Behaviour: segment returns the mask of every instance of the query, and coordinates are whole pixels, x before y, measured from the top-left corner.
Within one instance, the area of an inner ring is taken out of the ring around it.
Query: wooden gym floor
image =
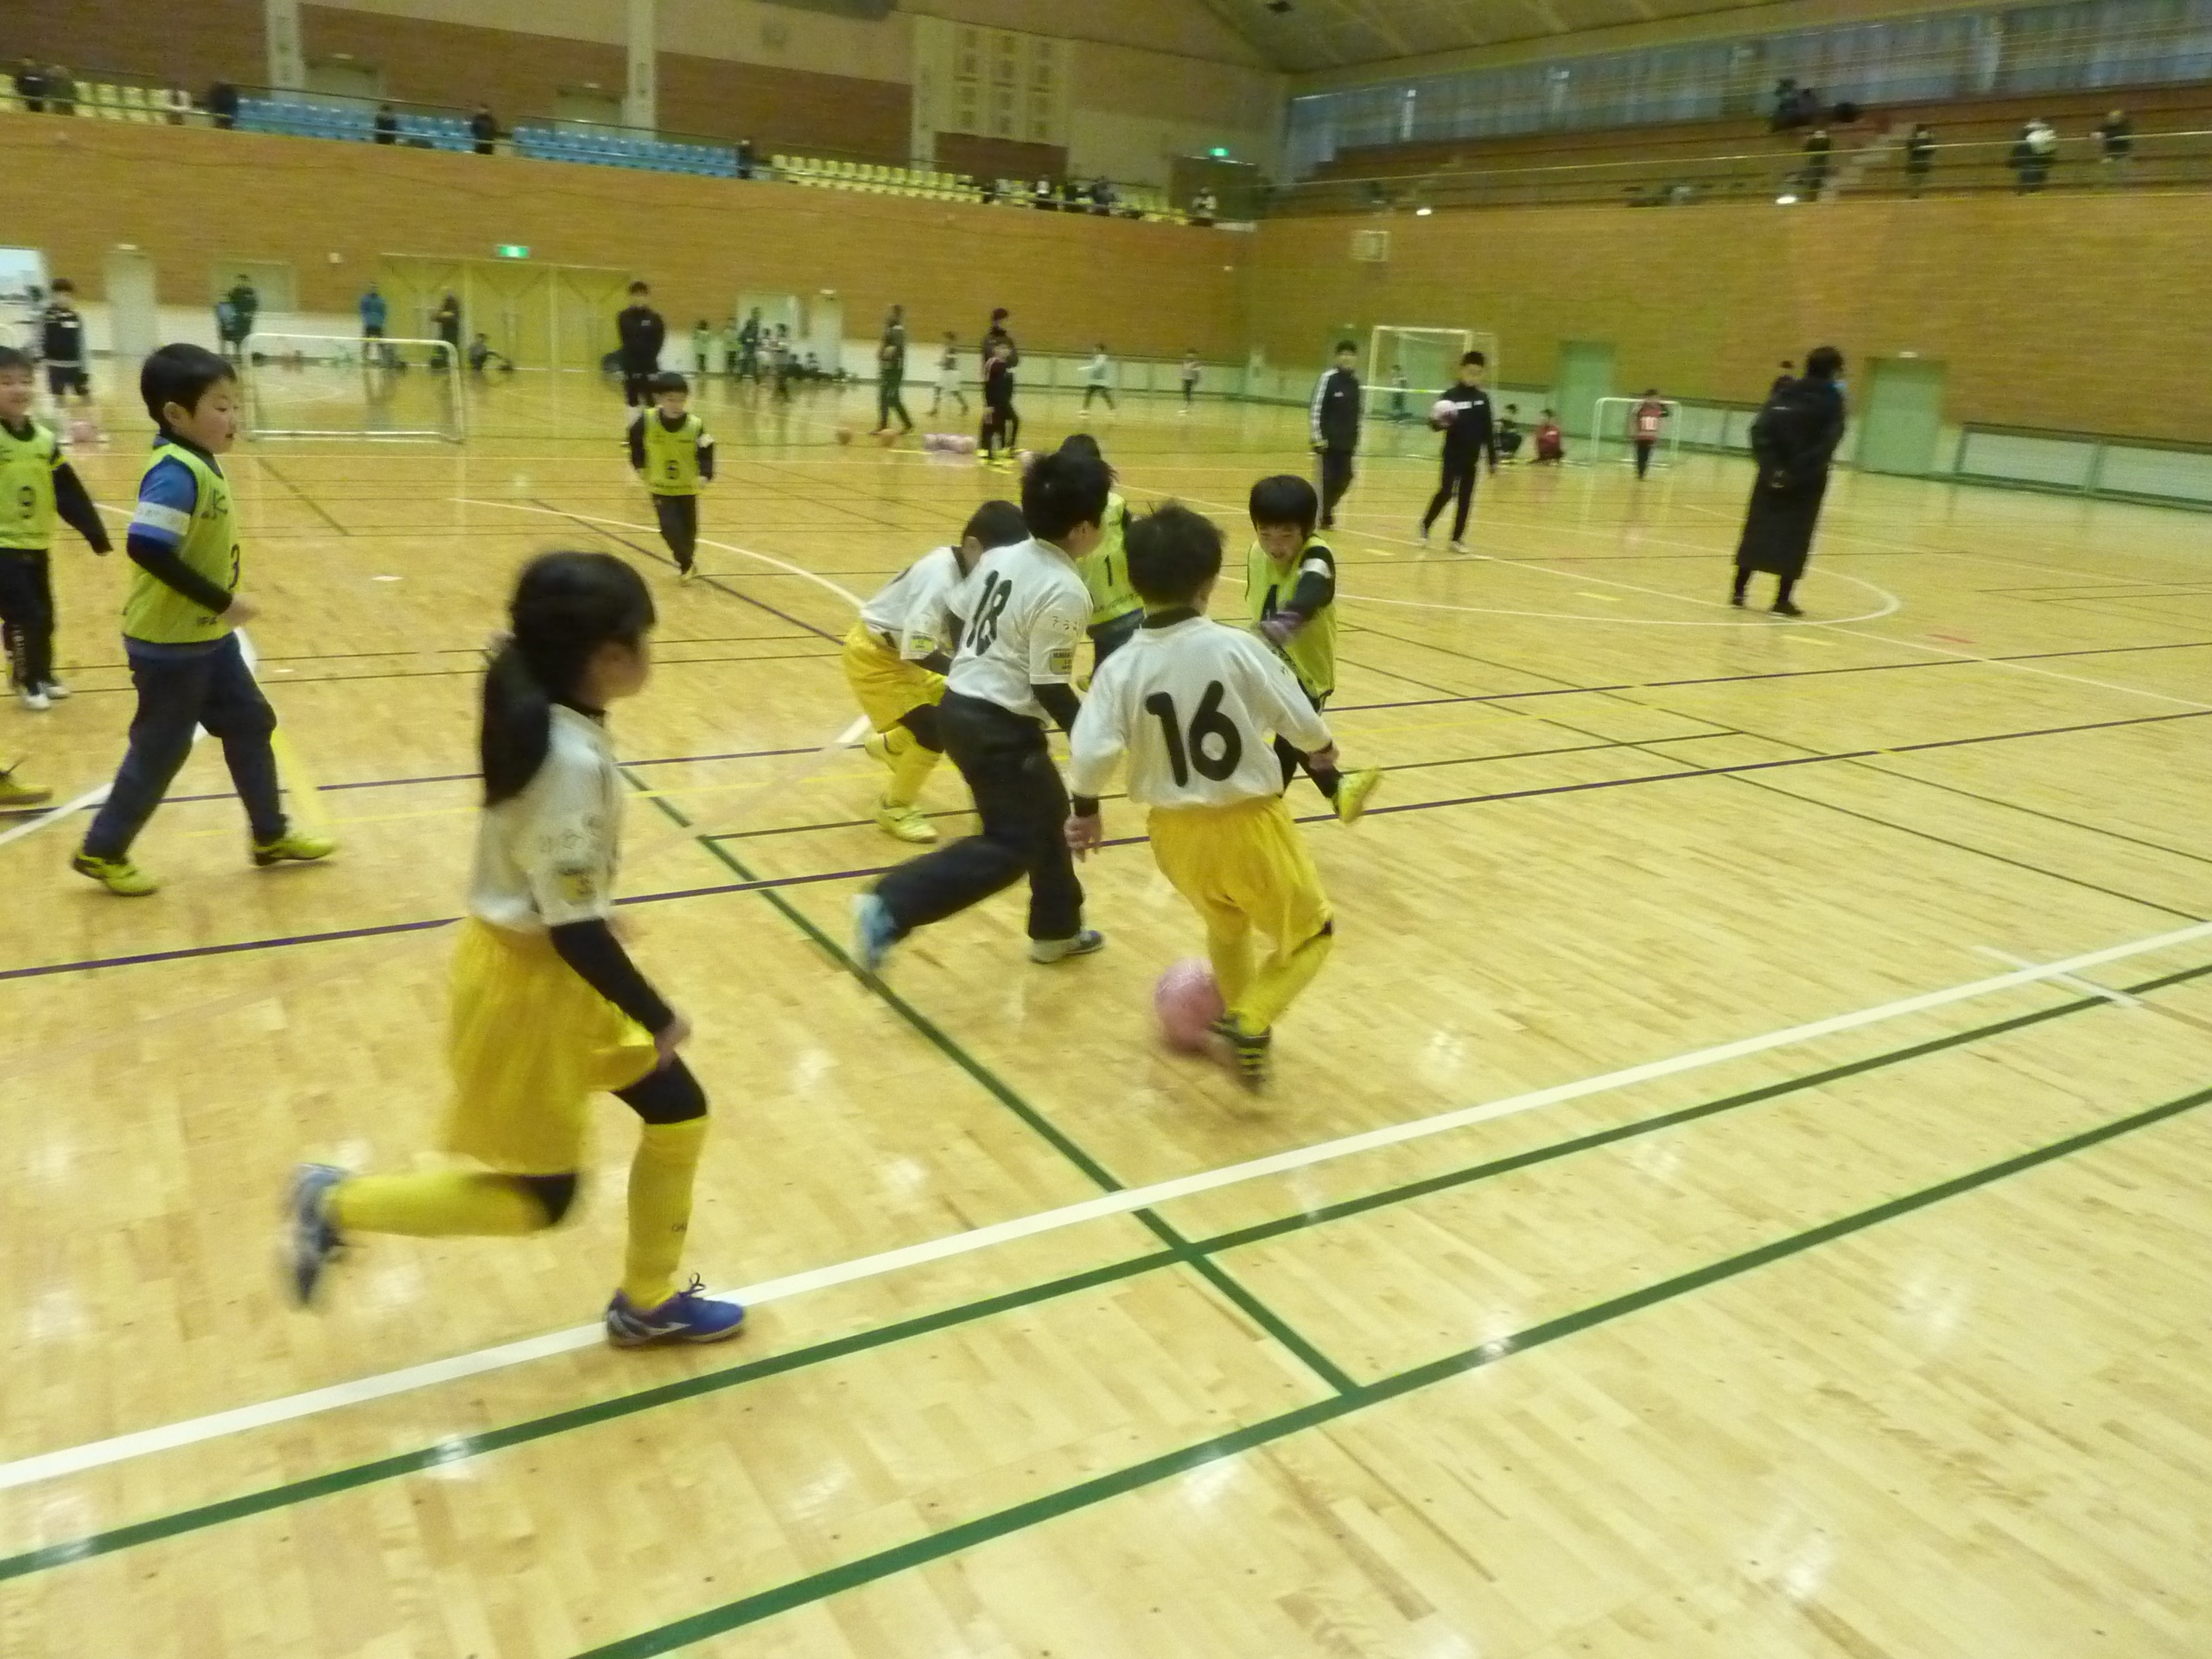
[[[846,902],[904,850],[878,835],[836,653],[851,604],[1014,480],[966,464],[836,445],[828,397],[776,413],[710,393],[724,475],[704,505],[706,585],[677,587],[622,461],[604,388],[520,381],[485,390],[470,445],[261,444],[235,458],[264,677],[344,851],[324,868],[252,871],[218,757],[203,747],[140,846],[165,892],[124,904],[66,872],[76,817],[0,845],[7,925],[0,978],[0,1653],[33,1656],[1043,1656],[1061,1659],[1680,1656],[1683,1659],[2181,1659],[2210,1650],[2212,1191],[2212,851],[2205,844],[2212,610],[2199,517],[1840,475],[1797,625],[1721,607],[1746,468],[1698,457],[1638,486],[1618,463],[1485,480],[1469,560],[1412,541],[1430,441],[1377,429],[1339,537],[1345,667],[1334,721],[1349,760],[1390,769],[1374,814],[1346,830],[1292,791],[1340,918],[1338,955],[1282,1029],[1277,1088],[1259,1102],[1149,1039],[1148,985],[1199,938],[1120,804],[1086,880],[1108,951],[1052,971],[1025,963],[1013,896],[917,938],[876,992],[843,968]],[[627,550],[662,607],[658,679],[615,724],[637,791],[625,876],[642,961],[699,1029],[690,1056],[716,1101],[691,1258],[715,1287],[751,1287],[751,1332],[718,1351],[612,1353],[593,1328],[619,1256],[626,1117],[607,1102],[582,1215],[529,1242],[372,1240],[340,1266],[321,1313],[289,1312],[272,1268],[277,1192],[302,1154],[395,1167],[431,1143],[441,1109],[443,960],[470,849],[477,657],[520,558],[556,543]],[[0,748],[67,798],[108,778],[130,709],[111,621],[124,571],[71,545],[58,559],[68,702],[45,716],[0,709]],[[1136,502],[1177,493],[1230,524],[1255,476],[1304,464],[1298,411],[1142,404],[1093,422]],[[102,500],[127,507],[143,433],[117,412],[118,442],[80,463]],[[1077,426],[1073,402],[1030,397],[1033,442]],[[957,833],[964,797],[947,767],[926,803]]]

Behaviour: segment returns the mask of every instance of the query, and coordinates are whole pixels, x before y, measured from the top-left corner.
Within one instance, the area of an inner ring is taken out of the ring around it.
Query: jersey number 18
[[[994,572],[987,576],[976,615],[970,626],[969,638],[973,654],[979,656],[988,653],[997,636],[1001,617],[1011,594],[1013,582]]]

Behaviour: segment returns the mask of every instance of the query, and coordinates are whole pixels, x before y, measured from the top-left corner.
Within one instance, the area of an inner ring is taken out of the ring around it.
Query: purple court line
[[[1370,817],[1673,781],[1707,779],[2032,738],[2205,718],[2212,710],[2192,710],[2059,727],[1833,753],[1409,803],[1368,809]],[[124,966],[272,949],[435,928],[459,918],[447,917],[327,932],[183,948],[168,951],[0,970],[0,982]],[[880,874],[894,867],[885,865],[807,874],[751,880],[626,897],[617,900],[620,905],[640,905],[845,880]],[[1106,839],[1108,848],[1142,844],[1147,837],[1137,836]],[[1334,822],[1333,813],[1297,817],[1299,823]],[[1646,739],[1655,744],[1697,739]]]
[[[793,747],[623,760],[624,766],[639,767],[760,758],[773,758],[818,753],[818,745]],[[322,792],[402,786],[454,781],[477,782],[481,774],[473,772],[466,773],[427,775],[395,779],[363,780],[318,785]],[[232,791],[204,794],[166,797],[162,804],[232,799]]]

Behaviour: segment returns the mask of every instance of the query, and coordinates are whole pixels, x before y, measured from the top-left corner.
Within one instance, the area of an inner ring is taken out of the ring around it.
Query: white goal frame
[[[1499,340],[1494,333],[1478,330],[1375,325],[1370,329],[1365,387],[1370,407],[1362,412],[1372,419],[1388,410],[1387,399],[1395,396],[1396,390],[1382,372],[1382,364],[1389,359],[1383,350],[1385,337],[1428,339],[1446,345],[1447,359],[1453,364],[1469,350],[1481,350],[1486,357],[1485,382],[1496,385],[1500,372]],[[1416,419],[1426,419],[1427,410],[1452,382],[1447,379],[1446,385],[1429,388],[1409,385],[1406,393],[1409,401],[1408,416]]]
[[[457,443],[467,439],[467,408],[462,389],[461,353],[449,342],[441,339],[380,338],[256,332],[239,346],[248,437],[257,439],[337,438],[381,441],[429,439]],[[359,367],[364,374],[394,372],[388,364],[373,360],[371,353],[399,347],[426,347],[431,359],[426,372],[435,375],[442,370],[446,376],[451,422],[444,428],[290,427],[268,423],[262,418],[267,404],[261,385],[264,375],[283,372],[281,362],[262,366],[254,361],[257,353],[278,360],[296,355],[313,366]]]
[[[1635,409],[1647,400],[1640,397],[1604,397],[1594,400],[1592,427],[1589,435],[1589,459],[1594,463],[1605,458],[1604,445],[1609,442],[1619,444],[1621,464],[1633,464],[1634,448],[1631,419]],[[1656,399],[1669,410],[1654,458],[1655,463],[1672,468],[1679,464],[1683,429],[1683,404],[1678,400],[1662,397]],[[1608,405],[1620,405],[1623,414],[1618,436],[1607,436],[1605,416]]]

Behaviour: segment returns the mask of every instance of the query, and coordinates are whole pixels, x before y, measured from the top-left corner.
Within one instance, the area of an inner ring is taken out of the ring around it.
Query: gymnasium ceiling
[[[1202,0],[1206,9],[1228,23],[1281,70],[1294,73],[1345,68],[1378,61],[1559,37],[1590,30],[1693,16],[1763,10],[1776,0],[1288,0],[1287,10],[1275,10],[1268,0]]]

